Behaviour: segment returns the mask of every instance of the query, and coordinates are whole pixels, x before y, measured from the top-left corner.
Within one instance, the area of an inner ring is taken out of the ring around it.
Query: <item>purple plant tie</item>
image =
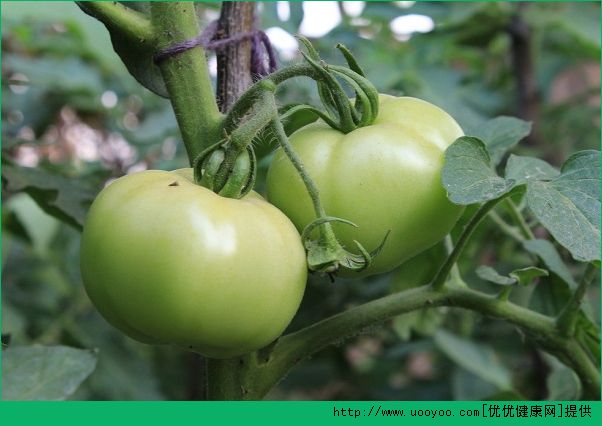
[[[214,40],[218,26],[218,21],[212,21],[197,37],[177,43],[162,50],[153,56],[154,62],[157,64],[168,58],[176,55],[198,46],[201,46],[207,50],[219,51],[230,45],[247,40],[251,40],[251,71],[253,80],[257,80],[276,70],[277,66],[275,52],[265,31],[255,29],[249,32],[241,33],[235,35],[224,39]],[[267,65],[266,62],[266,54],[267,56]]]

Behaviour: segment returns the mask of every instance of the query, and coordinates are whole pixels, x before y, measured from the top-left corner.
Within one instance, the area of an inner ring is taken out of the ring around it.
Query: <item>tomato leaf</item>
[[[152,42],[142,41],[133,46],[131,40],[112,30],[107,28],[109,30],[113,47],[115,51],[119,56],[130,73],[139,83],[154,93],[165,98],[169,97],[159,68],[154,62],[155,47]]]
[[[502,285],[506,286],[516,284],[516,279],[501,275],[493,268],[488,266],[481,265],[475,271],[478,277],[486,281],[491,282],[495,284]]]
[[[421,336],[431,336],[435,333],[443,321],[444,317],[444,309],[423,309],[402,314],[394,318],[392,325],[393,330],[400,340],[405,341],[409,341],[413,332]]]
[[[570,289],[575,289],[577,285],[569,270],[564,263],[555,247],[550,241],[539,239],[528,240],[523,243],[524,248],[528,251],[538,256],[544,263],[549,270],[557,275],[568,285]]]
[[[579,261],[600,261],[600,152],[595,150],[581,151],[571,156],[563,165],[559,175],[551,166],[540,160],[516,156],[509,159],[506,171],[506,179],[499,176],[494,169],[486,146],[479,138],[465,136],[457,139],[445,152],[445,162],[442,172],[442,184],[448,193],[448,197],[453,203],[465,205],[484,202],[501,196],[518,186],[527,186],[526,198],[528,206],[540,223],[545,227],[559,243],[569,250],[574,258]]]
[[[535,267],[528,267],[512,271],[506,276],[500,275],[496,270],[491,267],[482,265],[477,268],[476,271],[477,276],[483,280],[491,282],[495,284],[507,286],[510,285],[515,285],[528,286],[536,278],[549,275],[547,271],[543,269]]]
[[[95,191],[85,186],[79,181],[55,174],[40,168],[28,168],[4,162],[2,166],[2,180],[6,190],[14,192],[23,191],[30,195],[45,212],[67,223],[80,230],[82,229],[86,213],[94,198]]]
[[[528,399],[528,398],[513,390],[503,391],[492,394],[481,400],[484,401],[524,401]]]
[[[516,185],[527,183],[527,182],[537,180],[550,180],[558,176],[560,172],[549,164],[541,159],[530,157],[518,156],[511,154],[506,164],[505,175],[506,179],[513,179]]]
[[[569,368],[562,363],[555,357],[547,353],[542,353],[542,356],[548,366],[550,367],[551,371],[546,380],[547,388],[548,392],[547,399],[556,401],[561,400],[569,401],[572,400],[578,400],[582,391],[581,383],[577,375]]]
[[[537,267],[532,266],[530,267],[522,268],[510,272],[509,277],[515,279],[518,285],[527,286],[532,283],[535,279],[540,277],[549,275],[548,271]]]
[[[486,144],[494,165],[499,164],[506,152],[517,144],[517,143],[530,134],[532,126],[531,122],[528,122],[514,117],[504,116],[500,116],[486,122],[482,125],[475,128],[470,134],[480,139]]]
[[[154,56],[156,52],[155,40],[149,38],[132,40],[132,38],[124,35],[117,26],[111,25],[103,22],[109,33],[114,50],[119,56],[132,76],[142,85],[151,91],[160,96],[168,98],[168,96],[159,67],[154,63]],[[149,4],[132,5],[131,2],[120,2],[121,6],[125,6],[124,10],[131,9],[132,13],[142,16],[147,15],[149,11]],[[78,2],[78,5],[84,13],[88,14],[93,17],[96,17],[94,13],[89,10],[85,2]]]
[[[494,169],[486,146],[479,138],[464,136],[457,139],[445,152],[445,164],[442,171],[442,182],[444,187],[448,192],[448,198],[456,204],[467,205],[483,202],[497,198],[511,190],[514,186],[514,181],[505,179],[497,175]]]
[[[577,261],[589,261],[600,260],[600,152],[593,150],[579,152],[573,155],[563,164],[560,175],[549,181],[534,181],[528,183],[526,198],[529,207],[542,225],[546,227],[556,240],[568,250]]]
[[[283,116],[282,120],[286,135],[289,136],[297,130],[306,125],[316,121],[319,117],[315,109],[309,106],[305,109],[302,104],[289,104],[279,108],[279,115]]]
[[[461,338],[443,330],[439,330],[435,335],[435,342],[440,350],[460,366],[481,378],[495,385],[501,390],[507,390],[511,389],[511,373],[506,367],[502,365],[491,347],[484,345],[475,343]]]
[[[79,386],[93,371],[96,365],[97,357],[95,351],[78,349],[62,346],[45,347],[41,346],[34,346],[30,347],[10,347],[2,351],[2,376],[3,380],[2,393],[3,400],[64,400],[76,390]]]
[[[453,398],[454,400],[467,401],[472,401],[481,399],[483,395],[487,395],[499,392],[496,386],[471,372],[457,365],[453,370],[451,377],[451,386]]]

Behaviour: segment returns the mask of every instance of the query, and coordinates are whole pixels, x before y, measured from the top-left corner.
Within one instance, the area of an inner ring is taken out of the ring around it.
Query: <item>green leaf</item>
[[[82,229],[86,213],[95,196],[95,191],[83,185],[80,181],[51,173],[41,168],[27,168],[3,162],[2,169],[2,179],[6,190],[14,192],[23,191],[30,195],[45,212],[73,226],[78,229]]]
[[[526,183],[535,180],[550,180],[558,176],[560,172],[549,164],[541,159],[530,157],[517,156],[512,154],[509,158],[506,165],[505,174],[506,179],[510,179],[514,180],[516,185]]]
[[[297,130],[315,121],[319,118],[315,111],[310,108],[302,108],[302,104],[289,104],[279,108],[279,115],[285,115],[285,118],[282,120],[285,131],[288,137]]]
[[[539,239],[528,240],[523,243],[524,248],[528,251],[538,256],[544,263],[548,269],[556,274],[565,282],[566,282],[571,289],[575,289],[577,285],[570,272],[564,263],[555,247],[550,241]]]
[[[599,59],[600,45],[600,21],[599,16],[600,12],[599,5],[595,2],[558,3],[554,2],[543,7],[533,7],[527,8],[523,16],[531,26],[540,32],[551,34],[563,34],[556,43],[561,44],[561,48],[570,49],[574,56],[576,52],[581,55],[588,53],[595,59]],[[579,52],[580,48],[586,51]]]
[[[130,37],[125,36],[119,29],[117,25],[104,25],[109,33],[114,51],[116,52],[132,76],[142,85],[159,96],[168,97],[168,94],[164,84],[160,69],[154,62],[154,56],[157,52],[154,37],[138,38],[134,40]],[[148,14],[150,5],[146,4],[132,5],[131,2],[124,2],[123,5],[142,15]],[[89,11],[86,6],[86,2],[78,2],[78,5],[83,12],[93,17],[96,15]]]
[[[476,269],[476,273],[481,279],[500,285],[505,285],[505,286],[518,284],[522,286],[528,286],[535,278],[548,275],[547,271],[533,266],[515,270],[509,273],[509,276],[500,275],[496,270],[491,267],[482,265]]]
[[[409,341],[413,332],[421,336],[431,336],[435,333],[443,321],[444,317],[444,313],[443,309],[422,309],[420,310],[399,315],[393,319],[392,326],[395,333],[402,341]]]
[[[593,150],[579,152],[571,156],[563,165],[559,176],[548,182],[538,181],[528,182],[526,198],[528,205],[542,225],[546,227],[558,242],[570,251],[574,258],[579,261],[589,261],[600,260],[600,152]]]
[[[547,399],[556,401],[560,400],[567,401],[579,400],[582,389],[580,380],[573,370],[570,369],[553,356],[546,353],[542,353],[543,358],[550,368],[551,371],[546,380],[547,388],[548,392]]]
[[[12,54],[8,54],[3,57],[4,65],[14,72],[18,72],[26,75],[29,80],[32,87],[43,88],[50,91],[62,92],[73,91],[95,95],[104,91],[104,84],[97,69],[78,58],[31,58],[19,56]]]
[[[62,346],[45,347],[41,346],[33,346],[31,347],[10,347],[2,351],[2,376],[3,380],[2,393],[3,400],[63,400],[73,393],[84,380],[91,374],[95,367],[97,359],[95,352],[88,350],[83,350]]]
[[[491,394],[498,391],[497,387],[489,382],[484,380],[471,372],[461,367],[456,367],[452,373],[451,382],[453,400],[469,401],[480,400],[483,395]]]
[[[517,280],[516,279],[500,275],[496,270],[491,267],[482,265],[477,268],[475,272],[476,272],[477,276],[482,279],[493,283],[506,286],[516,284]]]
[[[546,270],[536,267],[530,266],[532,267],[528,267],[512,271],[509,275],[510,277],[515,279],[518,284],[522,286],[527,286],[532,283],[534,279],[544,276],[548,276],[550,274]]]
[[[445,162],[442,173],[442,184],[448,192],[448,199],[457,204],[466,205],[483,202],[497,198],[511,190],[514,186],[514,181],[509,181],[497,175],[492,165],[491,160],[484,143],[476,137],[463,136],[457,139],[445,152]]]
[[[154,44],[151,40],[146,40],[136,43],[132,43],[130,39],[124,37],[115,31],[109,29],[112,44],[115,51],[119,56],[132,76],[142,85],[157,95],[168,98],[169,96],[162,77],[160,69],[154,62],[154,56],[156,52]]]
[[[460,366],[488,382],[493,384],[501,390],[507,390],[511,389],[511,375],[509,370],[500,363],[491,347],[485,345],[479,344],[463,339],[443,330],[439,330],[435,335],[434,339],[439,349]]]
[[[524,401],[529,399],[515,391],[509,390],[511,391],[503,391],[495,393],[482,400],[493,401]]]
[[[20,224],[22,224],[29,239],[32,243],[33,249],[37,254],[44,255],[48,252],[49,246],[58,229],[58,222],[43,211],[38,206],[29,195],[22,193],[9,198],[5,206],[6,210],[14,213],[18,219]]]
[[[504,116],[500,116],[486,122],[472,131],[471,135],[480,139],[486,144],[493,163],[495,165],[499,164],[505,153],[514,146],[521,140],[530,134],[532,125],[531,123],[514,117]]]

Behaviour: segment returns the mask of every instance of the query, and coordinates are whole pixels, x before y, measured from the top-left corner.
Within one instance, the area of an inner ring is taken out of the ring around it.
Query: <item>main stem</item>
[[[219,139],[222,118],[217,106],[212,87],[204,51],[202,47],[199,46],[169,58],[161,62],[160,68],[178,124],[190,163],[206,147]],[[200,32],[194,8],[194,2],[151,2],[151,16],[157,39],[157,51],[176,43],[196,37]]]
[[[227,113],[252,83],[250,70],[251,64],[251,45],[248,40],[228,47],[222,52],[218,52],[217,57],[218,62],[217,97],[221,111]],[[233,360],[226,360],[206,359],[206,392],[208,399],[237,399],[227,393],[226,389],[236,389],[244,394],[244,389],[239,385],[245,361]],[[242,32],[246,32],[253,29],[255,17],[255,4],[251,2],[222,2],[222,6],[218,29],[218,38],[230,37]],[[232,134],[235,144],[248,142],[239,138],[238,135],[255,134],[256,130],[254,124],[262,119],[257,117],[242,130],[236,128]],[[256,86],[261,88],[260,94],[266,89],[260,83]],[[248,110],[247,108],[237,119],[241,118]],[[233,161],[235,158],[228,158],[227,161]],[[230,130],[227,126],[223,126],[225,130]]]

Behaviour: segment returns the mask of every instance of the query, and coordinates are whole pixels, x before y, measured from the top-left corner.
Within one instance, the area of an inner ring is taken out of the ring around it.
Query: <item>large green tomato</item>
[[[327,215],[339,217],[354,222],[359,228],[341,224],[333,224],[337,237],[348,249],[353,250],[355,239],[370,251],[378,246],[388,230],[392,231],[381,252],[370,267],[357,276],[386,272],[433,245],[448,233],[460,217],[463,208],[448,201],[440,177],[446,148],[464,133],[455,120],[443,110],[427,102],[415,98],[380,95],[380,113],[373,124],[344,134],[319,121],[297,130],[289,139],[317,186]],[[315,218],[311,201],[303,183],[289,160],[280,149],[276,154],[268,171],[267,182],[268,199],[288,216],[300,231]],[[353,277],[354,273],[342,271],[344,275]]]
[[[253,192],[239,200],[225,198],[193,183],[192,169],[183,169],[172,172],[152,170],[125,176],[113,182],[101,192],[92,205],[84,228],[81,251],[81,272],[88,295],[101,314],[113,325],[139,341],[156,344],[174,344],[194,350],[208,357],[225,358],[241,355],[269,344],[283,332],[298,309],[305,289],[307,274],[305,252],[298,232],[286,216]]]

